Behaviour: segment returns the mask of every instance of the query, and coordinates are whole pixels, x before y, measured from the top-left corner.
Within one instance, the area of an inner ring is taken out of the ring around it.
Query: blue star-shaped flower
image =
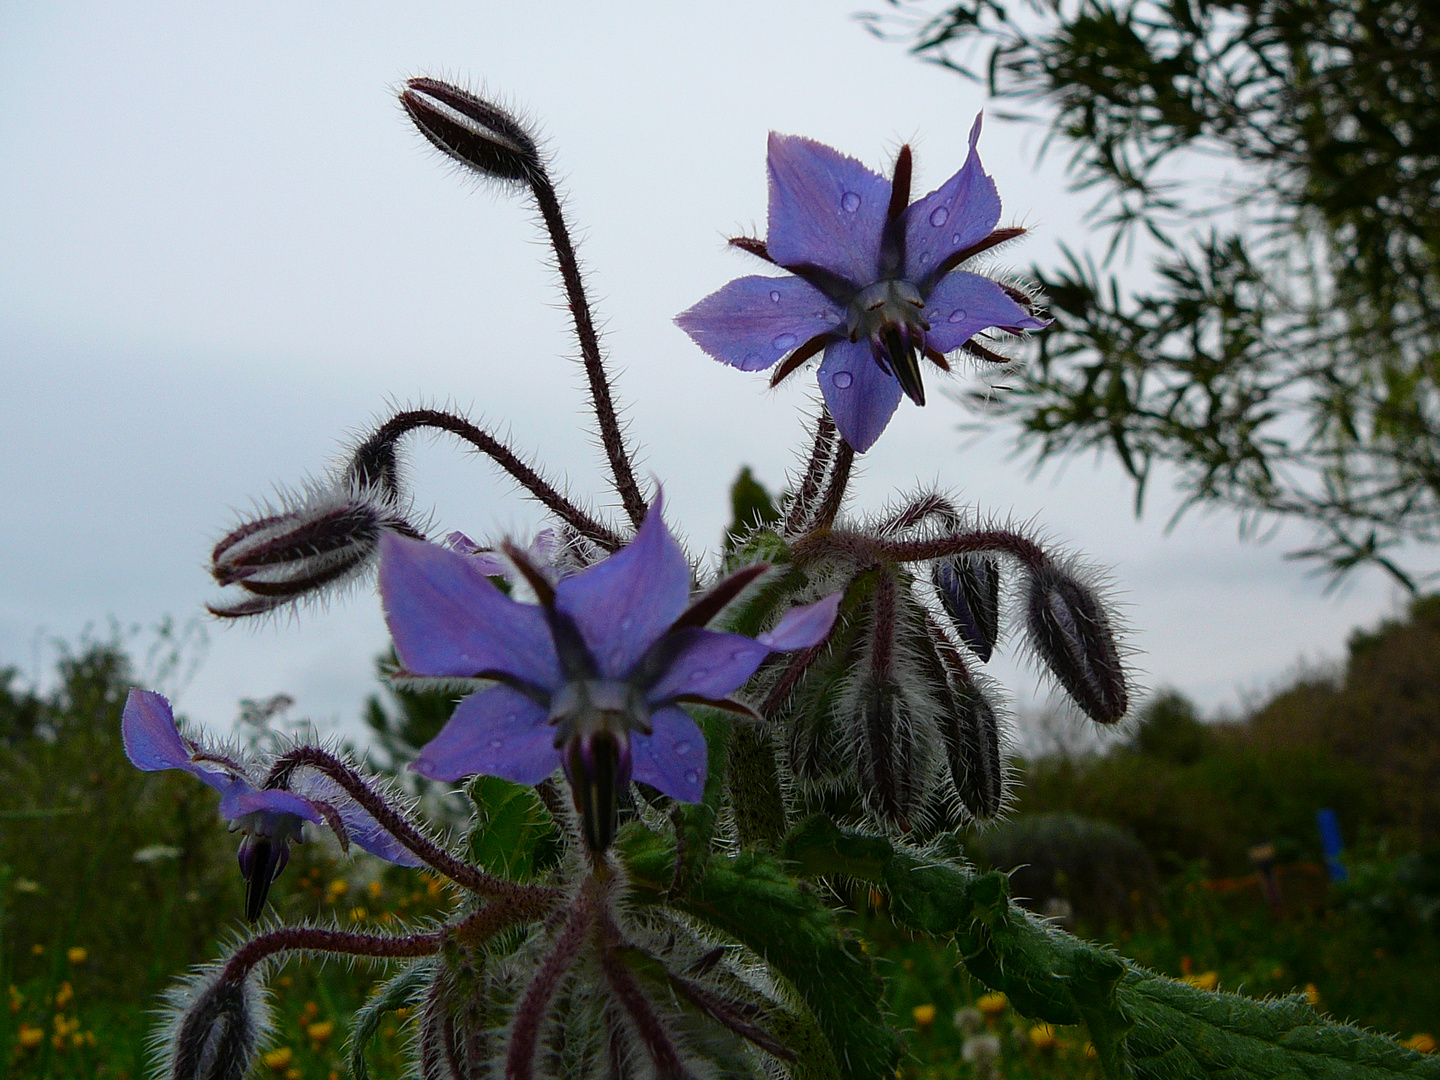
[[[1048,326],[1021,302],[1025,298],[985,277],[956,269],[964,260],[1021,230],[996,230],[1001,208],[994,181],[983,171],[976,148],[982,123],[978,117],[969,136],[970,153],[964,166],[939,189],[910,204],[910,148],[901,147],[892,182],[829,147],[804,138],[771,133],[768,156],[769,190],[768,232],[765,242],[741,239],[736,244],[791,272],[788,278],[753,276],[737,279],[677,317],[676,322],[712,357],[743,370],[766,370],[788,355],[772,386],[823,349],[818,381],[840,433],[858,453],[869,449],[889,422],[903,393],[922,406],[925,400],[918,359],[923,355],[948,371],[944,355],[964,346],[977,332],[995,327],[1016,333]]]
[[[395,647],[409,674],[447,679],[486,679],[495,683],[464,698],[441,733],[424,747],[410,767],[429,777],[448,781],[479,773],[535,785],[562,766],[571,784],[590,849],[603,852],[614,836],[618,795],[633,777],[682,802],[700,802],[706,778],[706,745],[699,728],[680,705],[689,702],[749,711],[727,699],[772,652],[812,647],[828,636],[841,595],[789,611],[775,628],[755,639],[705,629],[705,624],[768,566],[747,567],[690,604],[691,568],[663,521],[658,497],[631,543],[602,562],[554,585],[513,546],[505,549],[541,603],[517,603],[495,587],[473,557],[390,533],[381,540],[380,586]]]
[[[290,841],[300,841],[304,821],[330,826],[346,847],[351,841],[371,853],[398,865],[417,866],[422,862],[389,833],[330,777],[303,771],[293,779],[289,790],[265,787],[256,774],[260,771],[218,748],[205,746],[180,734],[169,701],[159,693],[132,688],[122,715],[122,740],[129,760],[143,771],[185,770],[221,793],[220,812],[243,837],[237,857],[247,886],[246,915],[254,923],[262,912],[270,886],[288,862]]]

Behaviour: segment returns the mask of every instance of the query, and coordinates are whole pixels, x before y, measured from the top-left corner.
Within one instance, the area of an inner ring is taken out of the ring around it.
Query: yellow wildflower
[[[45,948],[43,944],[34,944],[31,950],[33,956],[40,956],[44,954]]]
[[[1321,1004],[1321,997],[1317,987],[1314,983],[1308,983],[1304,989],[1307,1000],[1310,1005],[1315,1008],[1319,1008]]]
[[[67,959],[70,964],[75,965],[83,964],[88,959],[88,952],[84,947],[78,946],[72,946],[67,953]]]
[[[62,983],[54,998],[54,1004],[57,1009],[66,1007],[74,996],[73,986],[67,981]]]
[[[349,917],[352,922],[363,922],[367,916],[367,909],[363,906],[356,906],[350,910]]]
[[[268,1067],[277,1072],[285,1070],[290,1064],[293,1059],[293,1050],[289,1047],[279,1047],[262,1055],[262,1062]]]
[[[1203,973],[1182,975],[1181,981],[1205,991],[1213,991],[1217,988],[1219,980],[1218,973],[1212,970]]]
[[[976,1007],[987,1016],[996,1016],[1005,1011],[1008,1004],[1007,997],[1003,993],[993,992],[983,995],[976,1003]]]
[[[328,891],[331,902],[334,902],[348,891],[349,887],[348,882],[342,879],[336,879],[331,881],[328,887]]]
[[[1043,1023],[1031,1027],[1028,1032],[1028,1037],[1032,1045],[1038,1050],[1045,1051],[1053,1049],[1058,1041],[1053,1028],[1048,1024]]]
[[[923,1004],[913,1008],[912,1013],[916,1026],[923,1029],[928,1027],[934,1022],[937,1010],[933,1004]]]
[[[323,1043],[329,1040],[334,1030],[334,1023],[330,1021],[323,1021],[310,1024],[306,1027],[306,1033],[314,1043]]]
[[[1428,1054],[1435,1052],[1437,1045],[1436,1039],[1430,1034],[1421,1032],[1404,1041],[1402,1045],[1420,1053]]]
[[[20,1046],[25,1049],[31,1049],[39,1045],[44,1039],[44,1032],[42,1028],[22,1022],[17,1034],[17,1040]]]
[[[1084,1046],[1084,1054],[1087,1059],[1094,1060],[1098,1058],[1098,1052],[1093,1043],[1087,1041]]]
[[[303,1074],[299,1068],[293,1067],[284,1072],[286,1080],[300,1080]]]
[[[369,883],[367,890],[372,899],[379,899],[383,891],[383,885],[378,879]]]

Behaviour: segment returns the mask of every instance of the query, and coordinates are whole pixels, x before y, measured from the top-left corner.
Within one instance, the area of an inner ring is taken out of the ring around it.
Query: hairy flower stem
[[[539,965],[516,1009],[505,1064],[505,1080],[531,1080],[541,1033],[552,1000],[562,981],[577,957],[593,925],[595,900],[593,892],[597,886],[593,878],[587,880],[550,952]]]
[[[632,973],[621,958],[616,947],[624,944],[618,929],[607,917],[602,926],[607,942],[601,953],[601,964],[604,975],[617,1000],[628,1016],[655,1069],[656,1076],[662,1080],[681,1080],[691,1075],[680,1060],[679,1054],[664,1025]]]
[[[847,490],[854,460],[855,452],[848,442],[841,440],[835,455],[829,478],[829,483],[812,525],[811,531],[827,529],[832,525],[841,507]]]
[[[295,768],[309,767],[333,779],[384,828],[407,848],[433,868],[460,885],[482,895],[507,901],[525,909],[527,913],[538,914],[549,908],[561,894],[557,890],[539,886],[524,885],[497,878],[458,860],[426,837],[408,820],[393,808],[352,769],[337,758],[318,747],[301,746],[277,759],[266,780],[266,788],[285,787]]]
[[[742,847],[757,847],[767,850],[777,850],[786,832],[785,808],[774,751],[767,733],[752,724],[738,724],[733,727],[729,740],[727,759],[727,782],[731,796],[730,803],[738,838]]]
[[[493,460],[536,500],[580,533],[607,550],[614,551],[623,545],[623,540],[572,502],[506,445],[466,419],[440,410],[418,409],[398,413],[372,434],[354,453],[350,467],[353,477],[363,482],[380,484],[393,493],[397,490],[393,444],[402,436],[418,429],[443,430],[456,436]]]
[[[999,552],[1010,555],[1035,570],[1050,564],[1050,559],[1040,546],[1020,533],[1002,529],[957,532],[931,540],[909,541],[889,541],[858,533],[835,531],[811,534],[792,545],[797,564],[803,565],[807,560],[828,555],[842,555],[862,564],[881,562],[900,563],[927,561],[948,556],[982,552]]]
[[[558,197],[548,177],[543,172],[530,175],[530,186],[550,236],[574,325],[604,448],[612,470],[616,490],[632,523],[638,528],[645,515],[646,505],[634,476],[630,453],[626,445],[614,403],[580,269]]]
[[[833,418],[823,404],[816,422],[814,445],[801,480],[801,484],[790,506],[784,524],[785,532],[792,535],[801,529],[834,455],[837,432]]]
[[[935,518],[952,531],[958,531],[962,525],[962,518],[950,500],[938,494],[930,494],[915,501],[881,525],[879,531],[884,535],[890,535],[920,526],[929,518]]]
[[[277,953],[296,950],[317,951],[386,959],[402,959],[436,954],[443,944],[443,931],[404,936],[390,936],[354,933],[304,926],[283,928],[256,936],[238,949],[227,962],[220,977],[221,983],[239,983],[258,964]]]

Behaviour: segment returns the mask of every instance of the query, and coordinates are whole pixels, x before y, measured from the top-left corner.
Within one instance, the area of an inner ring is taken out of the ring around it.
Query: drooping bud
[[[976,819],[991,819],[1000,812],[1004,802],[1004,768],[1000,745],[998,720],[993,706],[980,689],[972,684],[956,680],[940,717],[949,768],[958,795],[964,808]]]
[[[1117,722],[1128,709],[1128,691],[1125,674],[1108,616],[1093,591],[1057,567],[1047,564],[1032,572],[1027,603],[1027,620],[1030,637],[1038,654],[1078,706],[1094,720],[1105,725]]]
[[[264,1025],[263,1007],[248,979],[232,982],[223,981],[216,975],[201,978],[170,996],[178,1015],[169,1049],[166,1072],[170,1080],[242,1080],[257,1051]]]
[[[857,747],[856,762],[862,797],[868,809],[880,820],[905,832],[909,831],[924,799],[917,734],[907,714],[905,697],[900,687],[891,682],[867,681],[860,694],[861,741]]]
[[[221,586],[235,585],[249,596],[230,604],[208,606],[213,615],[232,618],[261,614],[329,588],[339,587],[367,569],[376,559],[380,534],[389,529],[413,537],[419,534],[405,519],[394,499],[371,488],[345,484],[334,487],[316,487],[277,511],[265,513],[239,525],[217,543],[212,553],[211,574]]]
[[[998,637],[1000,572],[998,561],[990,557],[978,555],[963,555],[936,561],[932,566],[932,582],[944,608],[960,637],[982,663],[989,662]]]
[[[532,136],[514,117],[499,107],[455,86],[432,78],[410,78],[400,96],[402,104],[420,132],[437,148],[458,162],[488,177],[510,181],[527,181],[541,171],[540,155]]]

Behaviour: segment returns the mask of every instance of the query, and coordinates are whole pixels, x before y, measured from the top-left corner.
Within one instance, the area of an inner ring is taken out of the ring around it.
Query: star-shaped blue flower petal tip
[[[664,522],[658,495],[632,542],[602,562],[560,582],[540,605],[507,598],[468,557],[429,543],[387,533],[381,540],[380,589],[397,651],[408,672],[423,676],[491,679],[496,683],[463,698],[444,730],[423,749],[411,767],[427,777],[449,781],[480,773],[534,785],[564,766],[580,804],[582,792],[620,787],[635,778],[682,802],[700,802],[706,779],[705,741],[698,727],[680,705],[686,701],[719,702],[741,686],[772,652],[812,647],[829,635],[840,596],[790,611],[773,630],[757,639],[705,629],[686,616],[691,580],[689,563]],[[599,779],[576,772],[604,766],[615,772]],[[602,822],[591,845],[603,849],[607,834]],[[583,815],[614,810],[579,806]]]
[[[676,322],[711,357],[743,370],[765,370],[790,357],[780,375],[788,374],[791,364],[825,350],[818,377],[824,399],[846,441],[859,453],[868,450],[884,430],[904,394],[924,405],[918,359],[941,357],[964,346],[975,334],[994,327],[1017,333],[1048,326],[991,279],[954,268],[967,252],[992,235],[1002,208],[993,180],[984,172],[977,150],[982,118],[977,117],[969,137],[969,156],[959,172],[922,199],[909,204],[909,150],[902,150],[894,184],[851,158],[812,140],[772,133],[768,144],[769,208],[766,242],[746,245],[795,276],[780,278],[750,276],[737,279],[677,317]]]
[[[294,790],[271,789],[255,786],[244,764],[186,741],[180,734],[169,702],[162,694],[132,688],[122,716],[122,743],[131,762],[143,771],[184,770],[221,793],[220,814],[244,835],[238,857],[247,885],[247,916],[253,923],[263,909],[269,886],[287,862],[289,841],[301,839],[301,821],[328,825],[326,809],[339,817],[348,842],[397,865],[418,866],[422,863],[328,777],[303,772],[293,781]]]

